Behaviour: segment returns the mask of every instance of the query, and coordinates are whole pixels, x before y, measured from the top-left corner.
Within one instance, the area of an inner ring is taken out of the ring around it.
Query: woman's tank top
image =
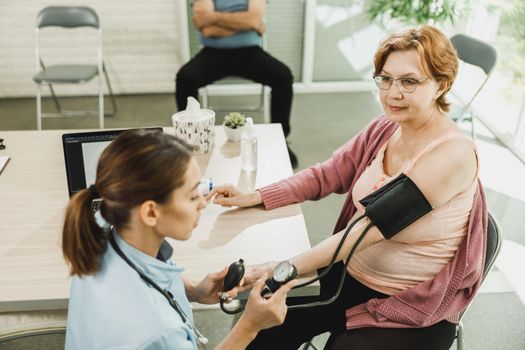
[[[348,267],[348,272],[366,286],[385,294],[391,295],[407,289],[432,278],[451,260],[467,232],[469,217],[477,184],[477,170],[476,177],[470,186],[464,191],[458,194],[443,205],[433,210],[412,224],[401,231],[391,239],[377,242],[355,254]],[[475,146],[469,138],[459,134],[445,134],[429,144],[414,158],[401,169],[400,173],[389,176],[385,173],[383,164],[384,154],[389,142],[385,143],[379,151],[376,157],[359,178],[352,191],[353,201],[357,211],[350,222],[364,213],[364,208],[358,201],[398,176],[401,172],[405,173],[411,169],[419,158],[441,144],[448,141],[462,139],[471,144],[477,154]],[[365,218],[359,227],[364,227],[369,221]]]

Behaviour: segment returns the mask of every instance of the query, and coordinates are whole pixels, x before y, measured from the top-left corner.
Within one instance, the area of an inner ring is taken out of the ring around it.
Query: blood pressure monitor
[[[295,266],[289,261],[282,261],[274,269],[272,277],[265,281],[265,285],[261,293],[262,297],[268,297],[272,295],[276,291],[284,284],[297,277],[297,270]]]

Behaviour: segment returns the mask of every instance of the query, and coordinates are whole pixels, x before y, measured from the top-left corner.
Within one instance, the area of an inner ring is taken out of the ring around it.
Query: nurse
[[[121,133],[104,151],[98,162],[95,184],[71,198],[66,211],[63,229],[62,250],[72,276],[66,338],[66,349],[197,349],[197,343],[207,343],[206,338],[194,327],[190,301],[213,305],[219,301],[227,268],[215,273],[210,273],[200,282],[190,281],[181,274],[184,269],[171,261],[173,250],[164,238],[187,240],[198,223],[200,212],[208,203],[198,191],[201,174],[190,146],[176,138],[158,131],[132,130]],[[249,297],[245,313],[216,349],[243,349],[262,330],[282,323],[287,311],[285,296],[295,282],[290,282],[268,299],[261,298],[260,294],[266,275],[256,283]],[[91,209],[92,198],[102,197],[101,216],[96,220]],[[233,299],[238,293],[235,287],[225,295]],[[97,222],[107,222],[101,226]]]

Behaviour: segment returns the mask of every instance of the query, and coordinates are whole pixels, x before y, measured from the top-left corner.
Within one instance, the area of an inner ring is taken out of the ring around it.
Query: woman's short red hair
[[[444,91],[436,102],[441,111],[448,112],[451,104],[446,101],[445,96],[450,89],[456,77],[458,68],[458,60],[456,52],[450,40],[438,29],[432,26],[424,25],[397,33],[392,34],[383,41],[374,56],[374,75],[381,74],[384,65],[391,52],[398,51],[402,51],[415,49],[418,53],[422,64],[422,68],[428,78],[434,80],[444,87]]]

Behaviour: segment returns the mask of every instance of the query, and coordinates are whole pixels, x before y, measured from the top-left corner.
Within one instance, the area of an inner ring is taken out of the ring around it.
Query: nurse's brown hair
[[[148,200],[162,204],[168,201],[173,191],[184,184],[184,176],[192,156],[192,147],[171,135],[158,131],[136,129],[123,132],[103,151],[98,162],[94,187],[79,192],[72,197],[66,210],[62,236],[62,250],[65,260],[69,263],[71,275],[90,275],[100,270],[101,258],[107,246],[107,232],[100,228],[96,222],[91,209],[91,204],[95,190],[102,199],[101,214],[108,223],[119,229],[127,225],[133,208]]]

